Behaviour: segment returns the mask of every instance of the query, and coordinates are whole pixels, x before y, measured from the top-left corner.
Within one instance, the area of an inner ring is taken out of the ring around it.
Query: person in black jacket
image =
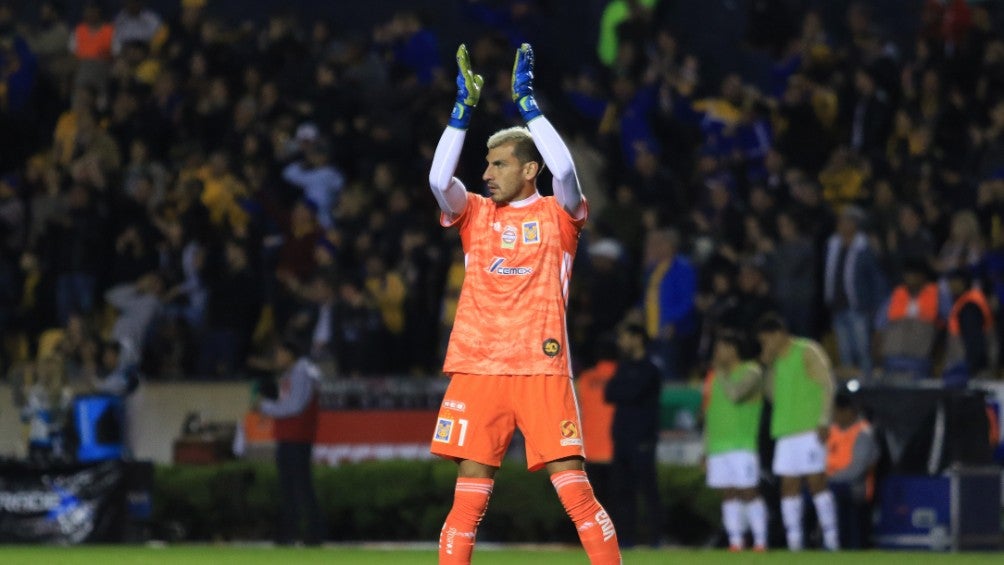
[[[655,460],[659,423],[659,400],[661,389],[661,378],[659,370],[648,357],[648,339],[643,326],[630,324],[619,329],[618,342],[621,358],[615,376],[606,384],[605,399],[615,407],[612,431],[614,446],[613,468],[615,521],[618,525],[618,534],[622,548],[636,545],[638,496],[642,497],[647,515],[649,542],[652,546],[658,546],[662,532],[662,505],[658,491]]]

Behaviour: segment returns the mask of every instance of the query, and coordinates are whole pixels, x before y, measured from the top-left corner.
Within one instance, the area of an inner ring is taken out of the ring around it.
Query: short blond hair
[[[528,128],[520,126],[509,127],[498,131],[489,137],[487,141],[487,148],[490,150],[504,145],[513,144],[513,154],[517,159],[521,165],[531,161],[536,162],[539,170],[542,170],[544,165],[542,158],[535,144],[531,133]]]

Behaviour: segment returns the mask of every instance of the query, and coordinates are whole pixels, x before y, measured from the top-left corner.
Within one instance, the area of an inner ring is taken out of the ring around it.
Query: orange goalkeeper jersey
[[[488,198],[468,193],[465,211],[451,223],[444,215],[442,222],[445,227],[456,225],[459,229],[465,256],[466,272],[444,365],[445,373],[505,375],[571,375],[566,322],[566,311],[570,274],[579,236],[586,214],[579,220],[574,219],[551,197],[535,196],[514,204],[497,205]]]

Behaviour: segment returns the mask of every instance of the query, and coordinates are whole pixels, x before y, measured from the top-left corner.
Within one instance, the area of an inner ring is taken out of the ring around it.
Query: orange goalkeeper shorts
[[[519,427],[525,438],[527,466],[531,471],[539,470],[548,462],[569,457],[584,457],[583,442],[576,398],[573,391],[571,377],[557,375],[537,376],[481,375],[453,374],[441,405],[431,444],[431,453],[452,460],[471,460],[494,467],[500,466],[515,429]]]

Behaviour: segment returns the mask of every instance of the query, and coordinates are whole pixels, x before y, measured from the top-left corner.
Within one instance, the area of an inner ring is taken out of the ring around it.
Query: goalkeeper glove
[[[457,50],[456,57],[458,68],[458,73],[456,81],[457,87],[457,98],[448,125],[455,128],[464,130],[468,128],[473,111],[478,102],[483,84],[484,79],[472,71],[469,56],[466,45],[461,44]]]
[[[533,95],[533,77],[534,55],[532,47],[527,43],[523,43],[517,51],[513,65],[512,78],[512,100],[516,102],[520,112],[525,121],[528,122],[542,115]]]

